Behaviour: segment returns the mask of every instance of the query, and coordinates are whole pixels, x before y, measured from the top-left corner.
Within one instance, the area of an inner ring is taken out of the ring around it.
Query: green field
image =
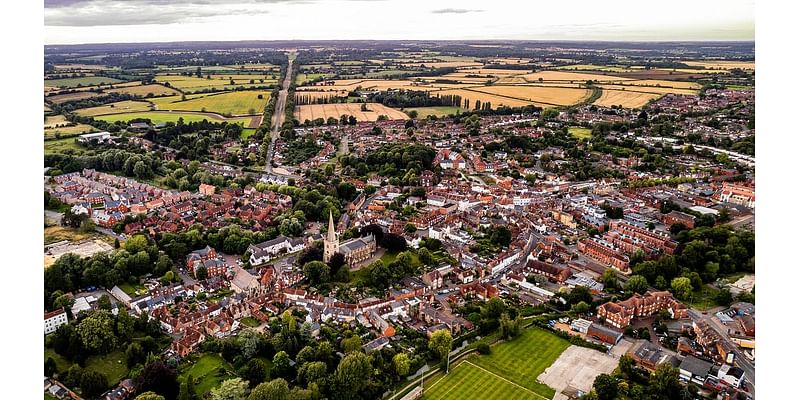
[[[201,121],[205,119],[211,122],[215,122],[219,123],[223,122],[234,123],[245,125],[249,123],[250,117],[236,118],[223,118],[221,119],[217,116],[212,114],[192,113],[168,112],[151,111],[153,112],[126,113],[100,116],[95,119],[111,122],[121,121],[125,122],[139,118],[146,118],[151,120],[155,124],[171,122],[177,123],[179,118],[183,118],[185,123]]]
[[[232,366],[220,356],[216,354],[204,354],[186,369],[182,371],[179,377],[179,381],[182,382],[191,374],[196,383],[195,387],[197,395],[201,397],[210,390],[219,386],[221,382],[232,377]]]
[[[240,319],[240,323],[246,326],[247,327],[254,328],[258,326],[259,324],[258,320],[252,317],[247,317]]]
[[[44,360],[47,360],[47,358],[52,358],[56,364],[56,368],[57,372],[62,373],[68,370],[72,363],[68,360],[59,354],[55,352],[52,348],[46,348],[44,354]]]
[[[262,112],[270,97],[270,92],[265,90],[263,91],[244,91],[226,92],[218,94],[209,95],[184,101],[178,101],[167,103],[158,103],[158,110],[197,111],[236,115],[250,115]],[[263,95],[260,100],[257,95]]]
[[[72,137],[74,138],[69,138],[53,140],[49,140],[44,142],[44,151],[45,155],[50,154],[60,153],[64,153],[68,151],[72,151],[76,154],[82,153],[86,150],[82,148],[76,143],[76,138]]]
[[[128,374],[128,368],[126,362],[126,356],[124,351],[115,351],[105,355],[100,355],[90,356],[87,360],[85,370],[93,370],[105,376],[111,388],[114,386]]]
[[[60,79],[48,79],[44,81],[44,86],[48,86],[66,88],[93,86],[104,84],[110,84],[124,82],[114,78],[98,76],[89,76],[87,77],[68,78]]]
[[[430,115],[434,115],[437,117],[442,117],[460,112],[461,108],[453,106],[433,106],[429,107],[424,107],[406,108],[403,110],[406,114],[411,111],[417,111],[419,119],[423,119]]]
[[[576,127],[570,127],[569,126],[568,131],[569,134],[577,139],[586,139],[591,138],[591,134],[592,130],[588,128]]]
[[[241,135],[240,134],[241,139],[246,139],[250,137],[256,133],[257,129],[253,128],[245,128],[244,130],[243,128]]]
[[[249,88],[254,87],[262,87],[275,84],[276,80],[271,78],[278,75],[275,71],[270,73],[240,74],[235,73],[211,75],[211,80],[204,77],[177,75],[156,75],[156,81],[166,84],[185,92],[193,92],[209,90],[215,91],[220,90],[229,90],[241,87]],[[249,83],[252,79],[253,83]]]
[[[325,77],[329,75],[330,74],[316,73],[298,73],[295,78],[295,83],[298,85],[302,85],[309,81],[320,78],[321,77]]]
[[[553,389],[537,381],[537,377],[556,360],[569,345],[567,341],[544,330],[537,328],[531,328],[524,331],[522,335],[508,342],[501,343],[493,347],[490,355],[471,356],[450,371],[450,374],[441,379],[431,381],[426,391],[424,399],[448,399],[452,398],[465,399],[539,399],[543,398],[551,399],[555,393]]]

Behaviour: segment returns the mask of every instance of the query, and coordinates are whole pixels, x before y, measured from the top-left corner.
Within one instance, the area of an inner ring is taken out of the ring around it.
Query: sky
[[[585,1],[581,0],[479,0],[121,0],[44,0],[45,44],[247,40],[503,40],[609,40],[624,41],[709,40],[755,40],[753,0],[674,0],[667,2],[640,0]]]

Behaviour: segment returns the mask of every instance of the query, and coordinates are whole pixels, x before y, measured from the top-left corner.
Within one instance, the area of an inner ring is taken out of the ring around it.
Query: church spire
[[[323,251],[323,261],[327,263],[338,250],[339,244],[336,235],[334,222],[332,214],[332,211],[329,211],[329,215],[328,232],[323,244],[324,244]]]
[[[335,234],[334,221],[332,215],[332,211],[329,211],[329,219],[328,228],[327,239],[332,242],[335,240]]]

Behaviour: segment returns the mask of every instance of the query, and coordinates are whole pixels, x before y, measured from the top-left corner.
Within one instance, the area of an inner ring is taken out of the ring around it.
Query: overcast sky
[[[754,40],[754,0],[673,0],[669,2],[642,0],[580,1],[576,0],[539,1],[527,0],[407,0],[403,1],[389,0],[44,0],[45,44],[230,40],[351,39],[397,39],[446,40],[468,39],[569,40]]]

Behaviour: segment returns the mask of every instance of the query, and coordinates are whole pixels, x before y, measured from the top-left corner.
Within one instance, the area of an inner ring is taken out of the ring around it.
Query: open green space
[[[715,299],[719,291],[718,289],[705,285],[700,290],[694,291],[688,302],[691,307],[703,311],[719,306]]]
[[[553,389],[537,381],[537,377],[556,360],[569,345],[568,341],[539,328],[525,329],[519,337],[493,346],[491,355],[470,356],[466,361],[451,369],[449,374],[440,380],[430,382],[424,399],[447,399],[451,398],[468,399],[546,398],[551,399],[555,393]]]
[[[426,118],[429,115],[433,115],[437,117],[442,117],[460,112],[461,108],[453,106],[432,106],[428,107],[421,107],[405,108],[403,111],[407,114],[411,111],[416,111],[418,115],[417,118],[422,119]]]
[[[136,297],[144,293],[147,289],[143,285],[139,284],[134,285],[128,282],[123,283],[118,285],[120,289],[121,289],[127,294],[132,297]],[[139,291],[139,293],[136,292]]]
[[[127,375],[129,371],[126,362],[126,357],[124,351],[119,350],[103,355],[98,355],[90,356],[87,360],[85,370],[93,370],[105,376],[110,387],[113,387]]]
[[[113,78],[101,76],[89,76],[87,77],[66,78],[60,79],[48,79],[44,81],[44,86],[67,88],[83,87],[117,83],[122,82],[121,80]]]
[[[59,354],[55,352],[52,348],[46,348],[44,352],[44,360],[47,360],[48,358],[52,358],[56,364],[56,368],[57,372],[62,373],[68,370],[72,363],[68,360]]]
[[[243,128],[241,135],[240,134],[241,139],[247,139],[255,134],[257,129],[253,128],[245,128],[244,130]]]
[[[230,118],[221,118],[212,114],[192,113],[171,112],[161,111],[152,111],[150,112],[124,113],[122,114],[107,115],[95,117],[96,119],[111,122],[121,121],[126,122],[135,119],[145,118],[150,119],[152,123],[157,124],[171,122],[176,123],[181,118],[183,118],[184,123],[197,122],[204,120],[211,122],[222,123],[220,122],[237,123],[244,125],[249,124],[250,117]]]
[[[178,378],[180,382],[185,381],[190,374],[195,381],[195,387],[197,395],[202,398],[204,394],[212,389],[217,387],[225,380],[233,377],[232,366],[220,356],[216,354],[202,354],[194,361],[189,361],[181,367],[182,371]]]
[[[247,327],[253,328],[258,327],[259,323],[255,318],[251,317],[246,317],[239,320],[241,324],[245,325]]]
[[[48,140],[44,142],[44,151],[45,155],[50,154],[72,152],[76,154],[82,153],[86,150],[80,146],[76,143],[76,138],[71,137],[69,138],[60,139],[54,140]]]
[[[577,139],[586,139],[591,138],[591,134],[592,130],[588,128],[578,127],[570,127],[569,126],[568,131],[569,134]]]
[[[184,100],[158,104],[158,110],[213,112],[229,115],[255,115],[263,111],[270,97],[270,91],[266,90],[250,90],[246,91],[241,91],[225,92],[217,94],[212,94],[201,97]]]

